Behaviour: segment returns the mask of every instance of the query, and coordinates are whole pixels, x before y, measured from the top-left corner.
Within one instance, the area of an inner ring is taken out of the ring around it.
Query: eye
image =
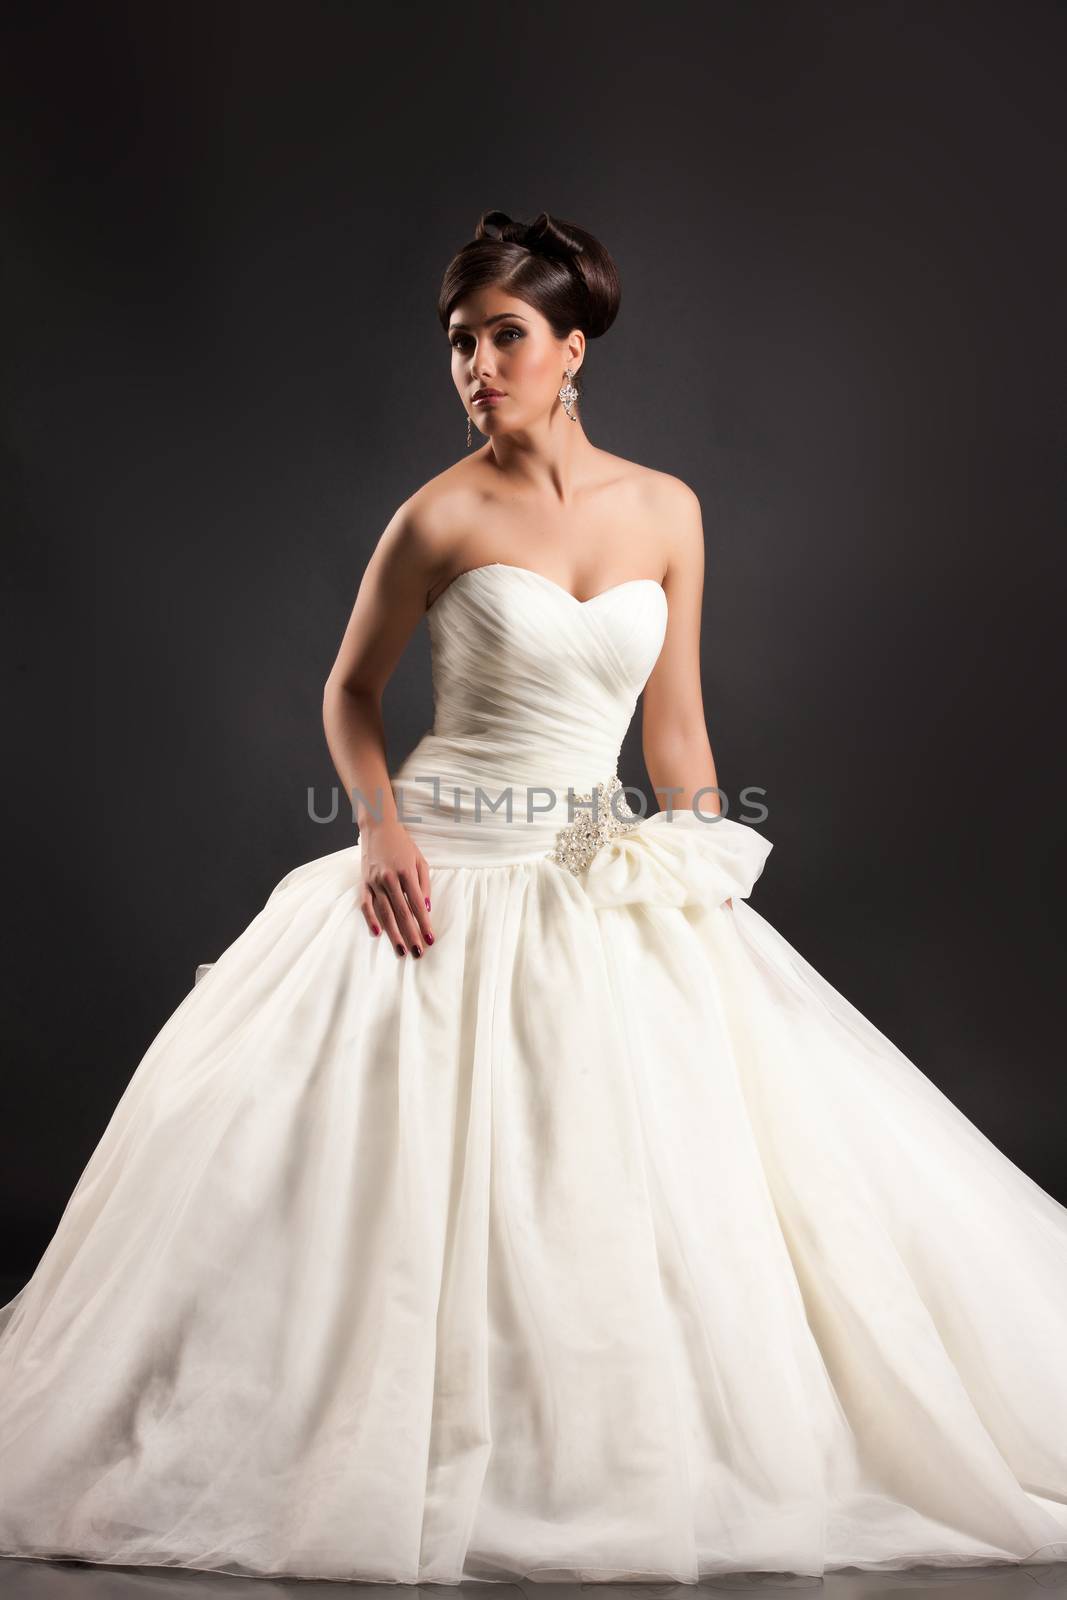
[[[498,331],[498,342],[512,343],[525,337],[525,331],[515,326],[507,326]],[[463,348],[464,343],[468,338],[468,334],[460,333],[450,340],[451,347],[457,350]],[[504,338],[507,335],[514,335],[513,339]]]

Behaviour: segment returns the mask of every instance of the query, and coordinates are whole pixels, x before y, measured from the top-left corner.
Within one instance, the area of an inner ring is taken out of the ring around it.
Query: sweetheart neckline
[[[429,616],[449,591],[464,578],[473,574],[493,569],[500,569],[522,573],[544,583],[582,609],[619,590],[639,584],[651,584],[666,597],[666,592],[661,581],[647,577],[640,577],[624,580],[582,600],[556,581],[536,571],[514,563],[490,562],[466,569],[455,576],[426,608],[425,615]]]

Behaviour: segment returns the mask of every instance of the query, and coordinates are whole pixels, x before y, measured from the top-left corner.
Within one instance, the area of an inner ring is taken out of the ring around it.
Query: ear
[[[584,356],[586,341],[584,333],[579,329],[575,329],[569,336],[566,343],[568,357],[567,364],[575,373],[580,369]]]

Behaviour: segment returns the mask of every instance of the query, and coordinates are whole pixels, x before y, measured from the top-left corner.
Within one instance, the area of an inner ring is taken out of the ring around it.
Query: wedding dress
[[[406,823],[430,864],[434,943],[418,961],[370,934],[358,906],[358,844],[293,869],[167,1020],[134,1073],[30,1282],[0,1312],[0,1551],[12,1555],[376,1581],[697,1579],[711,1573],[1058,1561],[1067,1558],[1067,1210],[1020,1170],[748,903],[772,845],[746,822],[662,811],[642,820],[610,807],[622,739],[663,643],[668,599],[653,579],[626,581],[585,601],[527,568],[492,562],[455,578],[430,609],[435,724],[391,777]]]

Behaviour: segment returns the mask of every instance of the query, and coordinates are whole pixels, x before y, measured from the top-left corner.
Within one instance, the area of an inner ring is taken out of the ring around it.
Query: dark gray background
[[[701,496],[707,534],[704,696],[719,774],[736,813],[744,784],[766,786],[773,851],[752,903],[1042,1185],[1065,1201],[1061,900],[1063,760],[1064,12],[1052,4],[752,3],[388,8],[384,18],[345,4],[37,4],[6,7],[5,461],[8,503],[7,932],[0,1267],[29,1274],[139,1058],[206,962],[238,935],[291,866],[353,842],[351,825],[310,822],[305,791],[337,782],[321,730],[321,695],[367,556],[397,504],[464,451],[465,422],[433,304],[444,266],[488,206],[525,218],[544,208],[594,230],[616,255],[625,291],[618,324],[588,356],[584,425],[597,445],[685,478]],[[430,722],[426,624],[421,625],[386,697],[391,764]],[[645,784],[637,717],[626,747],[623,780]]]

